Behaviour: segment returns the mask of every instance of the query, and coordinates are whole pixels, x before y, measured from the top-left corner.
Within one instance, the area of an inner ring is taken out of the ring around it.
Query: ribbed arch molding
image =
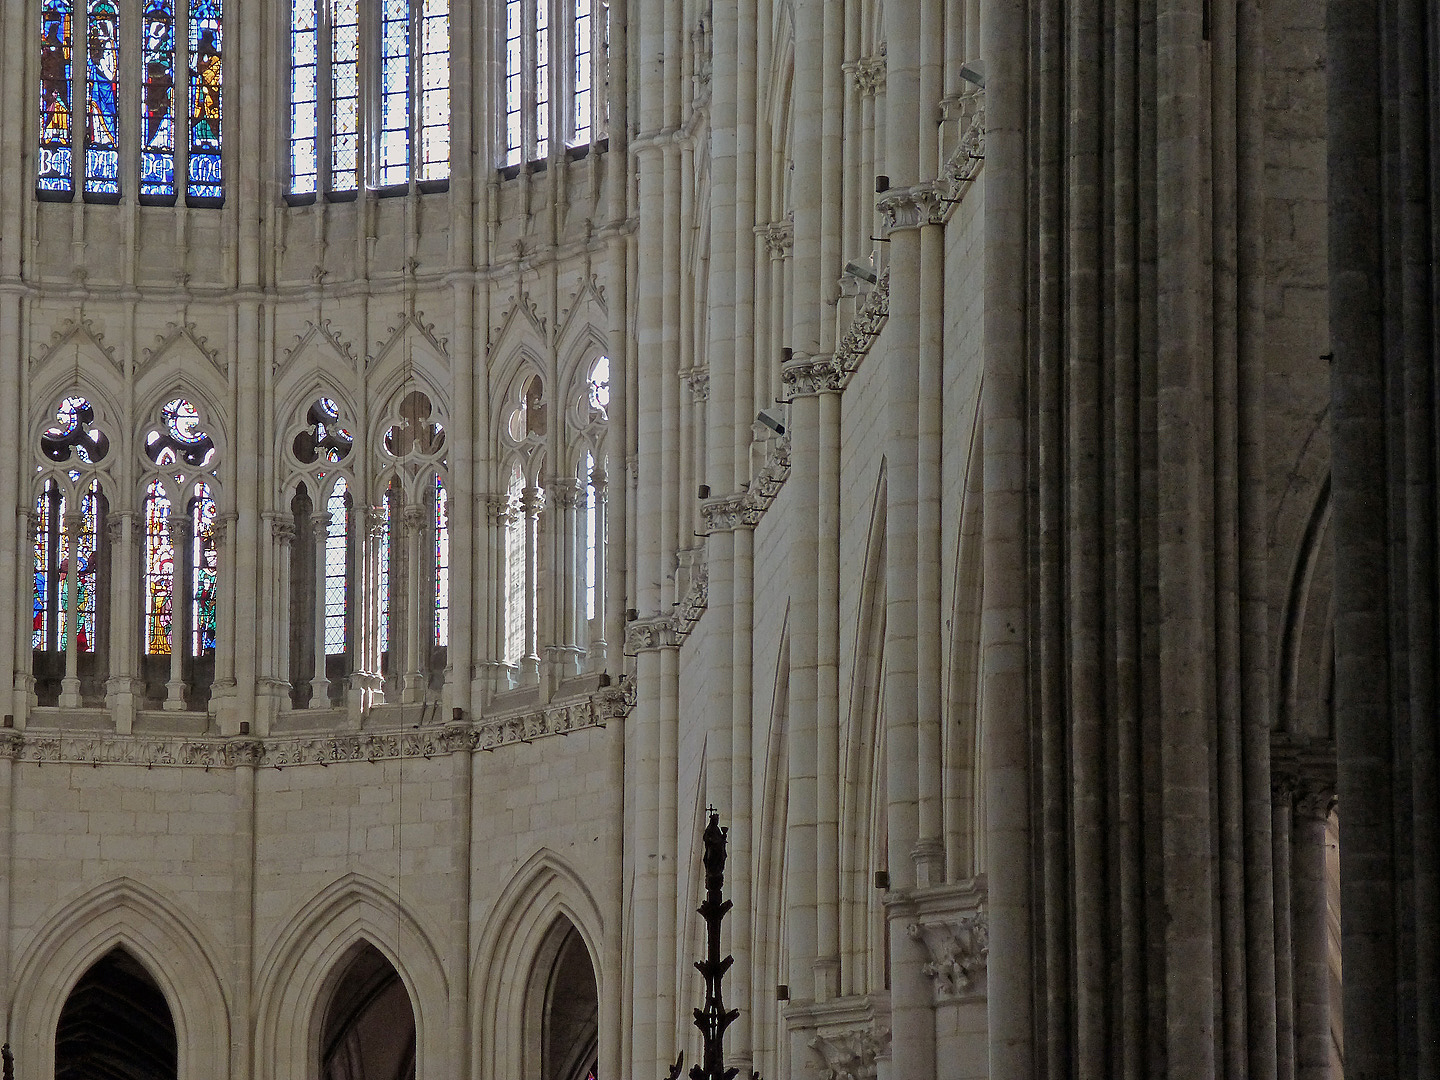
[[[224,1080],[230,1076],[231,1007],[220,976],[219,950],[205,935],[198,922],[173,899],[133,878],[121,877],[94,887],[60,906],[40,927],[23,950],[15,974],[11,1036],[25,1075],[39,1077],[54,1075],[55,1033],[63,1006],[75,984],[94,963],[118,946],[123,948],[142,964],[161,989],[172,1014],[178,1042],[178,1075]]]
[[[365,940],[375,947],[397,971],[407,991],[416,1022],[416,1075],[420,1078],[444,1073],[449,986],[433,935],[418,922],[392,888],[353,872],[333,882],[297,911],[265,951],[265,959],[258,973],[254,1013],[257,1018],[257,1074],[277,1080],[307,1080],[317,1073],[324,1007],[355,945]]]

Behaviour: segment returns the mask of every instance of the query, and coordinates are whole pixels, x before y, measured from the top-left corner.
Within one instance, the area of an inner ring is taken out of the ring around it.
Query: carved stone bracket
[[[878,1070],[877,1061],[890,1044],[890,1030],[876,1022],[862,1027],[815,1034],[807,1044],[824,1062],[815,1072],[826,1080],[874,1080]]]
[[[921,968],[934,982],[937,1003],[985,994],[988,959],[988,921],[983,905],[978,910],[955,917],[911,922],[907,927],[908,937],[924,945],[932,960]]]

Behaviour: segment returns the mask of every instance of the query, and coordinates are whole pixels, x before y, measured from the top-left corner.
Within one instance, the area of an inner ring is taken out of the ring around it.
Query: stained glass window
[[[410,28],[408,0],[382,0],[381,45],[380,127],[378,145],[379,185],[388,186],[407,183],[409,176]]]
[[[216,505],[208,485],[200,483],[191,504],[191,595],[192,599],[191,622],[191,655],[200,656],[214,651],[216,644],[216,596],[219,553],[218,546]]]
[[[295,193],[316,193],[319,179],[319,7],[318,0],[292,0],[291,16],[291,191]]]
[[[434,582],[435,600],[434,631],[434,643],[438,646],[448,646],[449,614],[449,557],[448,496],[442,478],[437,474],[435,480],[433,525],[435,578]]]
[[[360,36],[358,0],[333,0],[330,7],[331,17],[330,86],[331,98],[330,121],[330,189],[337,192],[352,191],[358,189],[360,160],[359,127],[359,68]]]
[[[214,442],[202,428],[200,416],[194,405],[185,399],[174,399],[162,408],[162,428],[149,432],[146,443],[146,453],[154,463],[164,465],[181,463],[196,468],[207,466],[215,454]]]
[[[55,423],[43,432],[40,439],[42,453],[51,460],[60,463],[77,459],[84,464],[93,464],[103,460],[108,452],[108,439],[94,424],[95,414],[91,403],[84,398],[72,396],[62,400],[57,410]]]
[[[336,464],[346,459],[353,448],[354,439],[350,432],[338,425],[339,407],[335,401],[322,396],[313,403],[306,414],[310,427],[295,437],[293,450],[298,460],[306,465],[321,461]]]
[[[522,149],[522,128],[521,75],[523,63],[522,48],[521,0],[506,0],[505,79],[506,125],[506,144],[505,165],[516,165],[521,161]]]
[[[587,385],[588,404],[595,419],[603,420],[607,418],[610,399],[609,374],[609,358],[601,355],[592,366]]]
[[[73,191],[72,137],[73,95],[72,49],[73,41],[73,8],[71,0],[43,0],[41,10],[39,163],[37,185],[40,190],[68,195]]]
[[[326,504],[328,519],[325,547],[324,573],[325,655],[340,655],[346,651],[346,634],[349,504],[346,479],[339,477]]]
[[[593,0],[574,0],[574,28],[573,109],[572,130],[569,144],[573,146],[587,144],[590,140],[592,124],[591,119],[593,85],[592,52],[593,17],[592,10]]]
[[[80,653],[95,652],[97,631],[98,537],[101,497],[99,483],[93,481],[81,498],[80,528],[74,544],[76,564],[76,598],[73,607],[75,623],[75,644]],[[68,578],[62,582],[62,588],[68,588]]]
[[[165,198],[175,195],[174,176],[175,129],[174,101],[175,85],[175,17],[173,0],[146,0],[142,14],[143,82],[141,121],[141,161],[140,192],[142,197]]]
[[[171,504],[163,482],[157,478],[147,487],[143,510],[144,530],[144,575],[146,652],[152,654],[169,654],[171,650],[170,633],[173,611],[174,553],[169,526]]]
[[[549,54],[550,48],[548,12],[549,0],[535,0],[535,25],[534,112],[536,128],[534,158],[541,161],[549,156]]]
[[[449,0],[422,0],[420,91],[421,96],[420,113],[420,180],[436,180],[448,177],[450,165],[449,116],[450,110],[449,49]]]
[[[86,101],[86,169],[85,190],[87,194],[118,197],[120,192],[118,143],[119,45],[118,13],[114,0],[90,0],[87,28]]]
[[[35,534],[33,540],[33,617],[32,650],[53,650],[57,648],[61,618],[58,610],[58,569],[65,559],[65,539],[61,525],[64,513],[64,495],[54,480],[47,480],[35,506]]]
[[[186,195],[193,200],[219,200],[223,197],[221,148],[222,96],[222,33],[221,0],[191,0],[189,11],[190,70],[189,75],[189,181]]]

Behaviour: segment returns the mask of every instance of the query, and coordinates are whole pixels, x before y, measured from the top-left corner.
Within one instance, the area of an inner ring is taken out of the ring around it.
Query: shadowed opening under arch
[[[173,1018],[163,992],[141,963],[120,947],[104,955],[84,973],[68,997],[57,1026],[55,1053],[55,1080],[176,1080],[178,1069],[178,1043]]]
[[[579,932],[567,919],[561,918],[551,932],[537,959],[536,976],[543,987],[543,1013],[540,1026],[540,1077],[544,1080],[593,1080],[596,1074],[598,1038],[598,992],[593,966],[586,946]]]
[[[408,992],[395,967],[368,941],[351,951],[326,1007],[320,1047],[323,1080],[414,1080],[416,1073],[416,1022]]]

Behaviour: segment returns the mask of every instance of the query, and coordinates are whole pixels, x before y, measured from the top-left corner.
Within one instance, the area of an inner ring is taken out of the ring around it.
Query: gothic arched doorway
[[[409,994],[395,967],[368,941],[352,949],[333,988],[324,1015],[320,1047],[323,1080],[414,1080],[416,1073],[416,1023]]]
[[[117,947],[95,962],[78,981],[66,1001],[57,1026],[55,1052],[55,1080],[176,1080],[178,1073],[178,1043],[173,1018],[163,992],[146,968],[126,950]]]

